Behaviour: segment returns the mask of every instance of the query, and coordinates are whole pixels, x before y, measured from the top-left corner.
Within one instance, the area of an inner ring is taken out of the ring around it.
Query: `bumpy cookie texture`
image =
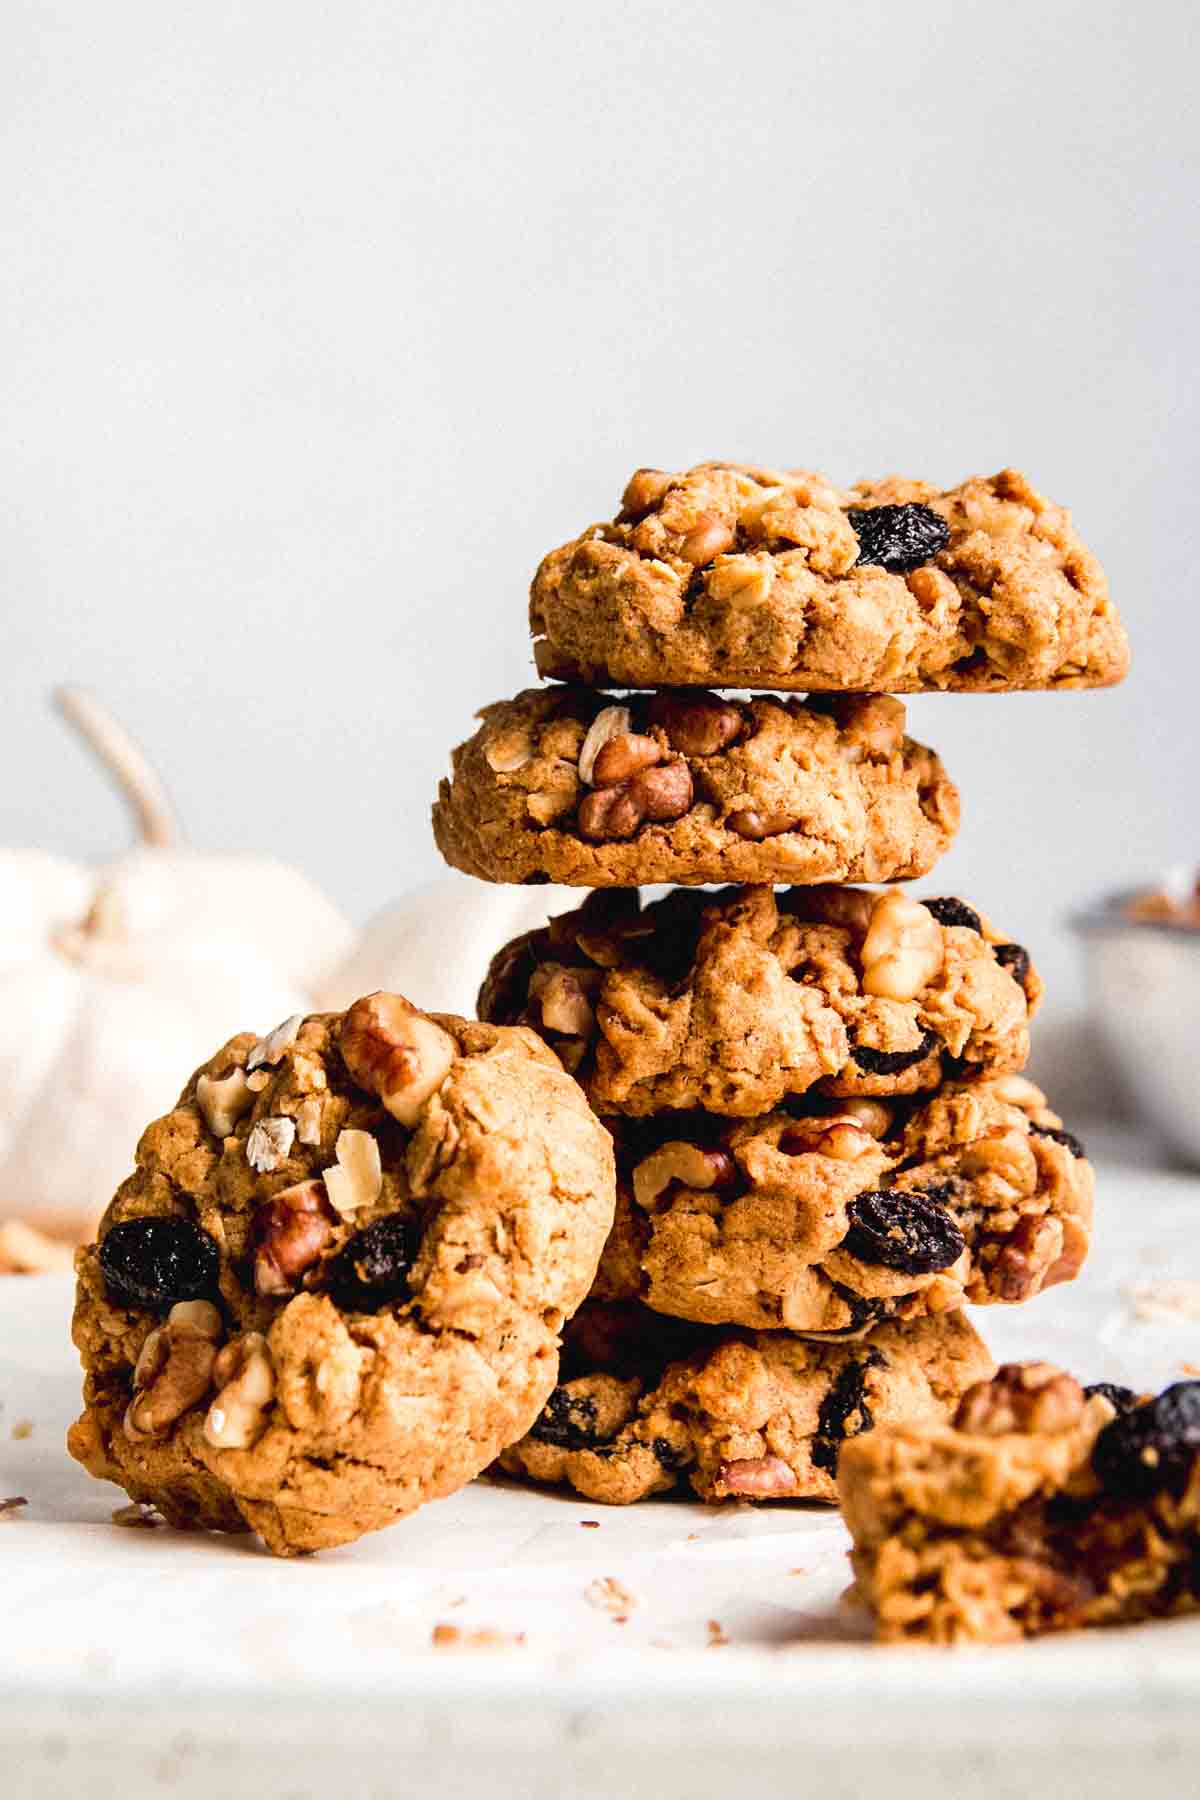
[[[632,687],[707,686],[858,692],[968,691],[1101,686],[1120,681],[1128,667],[1128,646],[1099,563],[1076,536],[1068,513],[1042,496],[1014,469],[949,489],[895,477],[840,490],[813,473],[710,463],[676,474],[642,468],[631,479],[615,522],[595,526],[545,558],[532,583],[530,619],[539,669],[547,676]]]
[[[839,1468],[840,1500],[854,1543],[852,1555],[859,1597],[873,1610],[880,1639],[937,1643],[1008,1642],[1049,1631],[1151,1618],[1200,1608],[1200,1382],[1182,1382],[1149,1399],[1103,1382],[1087,1389],[1050,1364],[1011,1364],[965,1395],[953,1425],[906,1421],[847,1447]]]
[[[478,1000],[481,1016],[497,1023],[529,1023],[553,1045],[601,1114],[643,1115],[694,1107],[732,1116],[756,1116],[809,1091],[844,1096],[903,1095],[1022,1066],[1028,1054],[1028,1022],[1042,991],[1027,954],[961,901],[823,887],[782,892],[757,886],[714,893],[680,890],[642,908],[636,891],[596,892],[578,909],[506,945],[495,958]]]
[[[926,873],[950,844],[959,824],[959,794],[934,753],[906,736],[904,705],[886,696],[823,698],[807,705],[765,695],[741,702],[702,692],[615,697],[577,688],[533,689],[483,710],[479,731],[453,753],[452,779],[442,782],[433,814],[435,836],[446,861],[472,875],[501,882],[548,881],[596,888],[658,881],[691,884],[737,880],[805,882],[902,879]]]
[[[608,1308],[589,1302],[569,1331],[563,1368],[583,1367],[555,1390],[530,1434],[500,1458],[504,1470],[538,1481],[568,1484],[588,1499],[621,1505],[688,1485],[704,1500],[834,1500],[838,1459],[845,1441],[890,1420],[943,1420],[969,1385],[991,1373],[992,1359],[964,1316],[881,1326],[864,1345],[816,1345],[780,1332],[681,1331],[638,1308]]]
[[[965,1303],[1019,1302],[1078,1274],[1089,1248],[1094,1185],[1092,1168],[1034,1084],[1007,1074],[970,1084],[949,1084],[921,1104],[855,1100],[733,1123],[696,1113],[640,1122],[610,1120],[618,1142],[618,1211],[592,1293],[603,1300],[640,1299],[657,1311],[695,1321],[847,1338],[863,1335],[884,1319],[943,1314]]]
[[[143,1133],[135,1169],[107,1209],[96,1244],[79,1253],[74,1336],[85,1367],[85,1412],[70,1433],[69,1449],[94,1475],[116,1482],[179,1525],[255,1530],[281,1555],[350,1542],[463,1485],[531,1424],[556,1383],[559,1329],[587,1293],[614,1209],[612,1142],[536,1036],[418,1012],[397,995],[375,994],[342,1013],[290,1019],[264,1040],[237,1036],[190,1080],[176,1108]]]

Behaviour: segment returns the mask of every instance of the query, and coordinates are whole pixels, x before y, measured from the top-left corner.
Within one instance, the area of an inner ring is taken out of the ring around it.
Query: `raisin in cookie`
[[[944,1644],[1009,1642],[1048,1631],[1156,1617],[1200,1608],[1200,1381],[1182,1382],[1147,1400],[1105,1382],[1088,1389],[1050,1364],[1011,1364],[965,1395],[953,1424],[906,1420],[847,1447],[839,1468],[840,1499],[854,1542],[852,1556],[858,1595],[874,1611],[879,1639]]]
[[[483,710],[480,730],[453,753],[453,778],[442,783],[432,817],[438,846],[448,863],[475,876],[499,882],[545,881],[592,887],[664,882],[893,880],[925,873],[949,846],[959,825],[959,795],[935,754],[906,736],[903,703],[884,696],[821,699],[808,705],[764,695],[742,703],[703,693],[627,696],[624,700],[578,688],[533,689]]]
[[[618,1211],[592,1293],[603,1300],[639,1298],[656,1311],[708,1324],[730,1324],[832,1337],[860,1336],[884,1319],[941,1314],[969,1303],[1018,1302],[1076,1276],[1089,1250],[1094,1174],[1077,1139],[1065,1131],[1038,1089],[1021,1076],[1006,1075],[968,1084],[948,1084],[920,1105],[856,1099],[797,1116],[783,1111],[733,1123],[697,1113],[644,1121],[610,1120],[618,1145]]]
[[[560,1327],[585,1296],[613,1214],[613,1146],[574,1085],[535,1035],[419,1013],[398,995],[374,994],[342,1013],[292,1018],[262,1041],[237,1036],[190,1080],[175,1110],[146,1129],[134,1169],[103,1216],[97,1243],[79,1253],[74,1336],[85,1367],[85,1412],[70,1433],[69,1449],[94,1475],[116,1482],[176,1524],[259,1531],[271,1550],[286,1555],[348,1542],[460,1487],[530,1426],[556,1383]]]
[[[644,468],[633,475],[614,523],[596,525],[545,558],[531,586],[530,620],[542,674],[625,687],[710,686],[853,692],[977,691],[1110,685],[1125,676],[1128,645],[1099,563],[1076,536],[1068,514],[1042,496],[1014,469],[947,489],[895,477],[839,491],[819,475],[710,462],[678,474]]]
[[[538,1481],[568,1484],[588,1499],[622,1505],[688,1484],[703,1500],[718,1502],[728,1498],[834,1500],[839,1453],[845,1440],[890,1420],[942,1420],[968,1387],[991,1373],[991,1357],[964,1315],[881,1326],[865,1344],[816,1345],[781,1332],[692,1331],[682,1342],[677,1328],[637,1308],[599,1309],[589,1302],[570,1331],[563,1367],[585,1367],[555,1390],[528,1435],[500,1457],[503,1470]]]
[[[680,889],[643,908],[635,891],[596,891],[580,908],[505,946],[494,959],[479,998],[480,1015],[496,1023],[529,1023],[553,1044],[601,1114],[645,1115],[690,1107],[733,1116],[757,1116],[809,1090],[845,1096],[912,1093],[989,1072],[1020,1069],[1028,1054],[1028,1021],[1039,1001],[1042,987],[1023,948],[1003,939],[980,914],[956,899],[915,900],[905,893],[821,887],[783,892],[757,886],[714,893]]]

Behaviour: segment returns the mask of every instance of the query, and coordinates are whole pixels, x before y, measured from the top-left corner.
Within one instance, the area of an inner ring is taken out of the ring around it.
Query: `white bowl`
[[[1129,918],[1126,908],[1133,894],[1115,895],[1071,922],[1084,948],[1093,1017],[1105,1050],[1144,1122],[1157,1133],[1175,1156],[1200,1169],[1200,929],[1172,922]]]

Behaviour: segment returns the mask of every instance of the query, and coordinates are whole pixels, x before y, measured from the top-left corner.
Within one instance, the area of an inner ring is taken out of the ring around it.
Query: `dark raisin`
[[[412,1236],[408,1222],[399,1214],[388,1214],[358,1231],[349,1239],[330,1266],[328,1282],[330,1295],[342,1310],[350,1312],[376,1312],[387,1303],[407,1297],[409,1271],[412,1259]]]
[[[1122,1385],[1102,1381],[1086,1386],[1083,1391],[1086,1399],[1099,1395],[1108,1400],[1119,1414],[1125,1412],[1138,1403],[1139,1396],[1135,1391]]]
[[[952,1265],[965,1249],[965,1240],[959,1226],[938,1199],[926,1194],[883,1189],[858,1195],[846,1210],[851,1225],[840,1247],[863,1262],[909,1274],[932,1273]]]
[[[858,565],[879,565],[892,572],[903,573],[919,568],[945,547],[949,539],[949,527],[943,516],[921,502],[884,506],[868,509],[849,509],[847,517],[859,540]]]
[[[99,1248],[99,1261],[110,1297],[124,1304],[165,1310],[176,1302],[213,1296],[217,1289],[220,1260],[216,1242],[195,1223],[178,1217],[145,1217],[118,1223],[109,1230]]]
[[[1081,1140],[1072,1133],[1062,1128],[1036,1124],[1031,1122],[1030,1129],[1033,1134],[1051,1139],[1065,1146],[1075,1158],[1083,1160],[1086,1156],[1086,1152]]]
[[[1024,947],[1015,943],[993,945],[993,951],[996,959],[1011,975],[1018,984],[1024,987],[1031,971],[1031,959]]]
[[[654,1455],[666,1472],[677,1473],[689,1465],[691,1455],[685,1450],[676,1449],[665,1438],[655,1437],[652,1446]]]
[[[914,1049],[889,1052],[855,1044],[851,1053],[854,1061],[862,1071],[868,1074],[889,1076],[901,1073],[921,1062],[934,1050],[938,1041],[934,1032],[924,1031],[920,1042]]]
[[[851,1414],[858,1413],[858,1423],[854,1435],[871,1429],[875,1421],[865,1399],[866,1377],[869,1369],[886,1367],[886,1360],[877,1350],[871,1350],[862,1361],[849,1363],[839,1375],[819,1408],[817,1428],[811,1451],[811,1460],[815,1467],[835,1473],[841,1445],[847,1435],[846,1427]]]
[[[550,883],[551,878],[549,874],[541,871],[533,871],[522,878],[522,885],[545,885]]]
[[[944,1050],[941,1060],[941,1073],[943,1082],[952,1082],[961,1081],[978,1066],[973,1064],[964,1056],[956,1056]],[[892,1135],[899,1135],[894,1129]]]
[[[1169,1386],[1157,1398],[1119,1413],[1100,1433],[1093,1448],[1092,1467],[1106,1490],[1119,1497],[1144,1498],[1164,1488],[1178,1493],[1185,1485],[1196,1457],[1200,1455],[1200,1381],[1188,1381]]]
[[[530,1434],[535,1440],[568,1450],[591,1449],[598,1446],[601,1440],[598,1428],[596,1403],[591,1397],[572,1395],[566,1386],[557,1386],[551,1394],[542,1413],[531,1428]]]
[[[942,897],[922,900],[922,903],[944,927],[966,927],[979,934],[982,929],[980,916],[957,897]]]

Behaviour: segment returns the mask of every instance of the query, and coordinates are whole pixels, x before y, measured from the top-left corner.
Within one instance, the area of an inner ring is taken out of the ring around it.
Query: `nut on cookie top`
[[[251,1524],[281,1553],[348,1541],[463,1483],[525,1428],[555,1377],[558,1328],[586,1295],[613,1212],[612,1144],[578,1091],[535,1035],[420,1012],[397,994],[374,993],[342,1013],[291,1017],[264,1038],[237,1036],[191,1078],[175,1109],[143,1133],[134,1170],[105,1213],[97,1244],[80,1253],[75,1335],[86,1368],[86,1412],[72,1432],[71,1451],[96,1474],[119,1482],[175,1520],[235,1530]]]
[[[1105,685],[1122,679],[1128,664],[1127,644],[1099,564],[1074,532],[1069,516],[1012,468],[947,489],[895,476],[839,489],[818,473],[711,461],[678,473],[642,468],[631,477],[614,520],[593,526],[546,557],[532,582],[530,620],[542,674],[630,686],[703,685],[845,691],[978,690]]]

